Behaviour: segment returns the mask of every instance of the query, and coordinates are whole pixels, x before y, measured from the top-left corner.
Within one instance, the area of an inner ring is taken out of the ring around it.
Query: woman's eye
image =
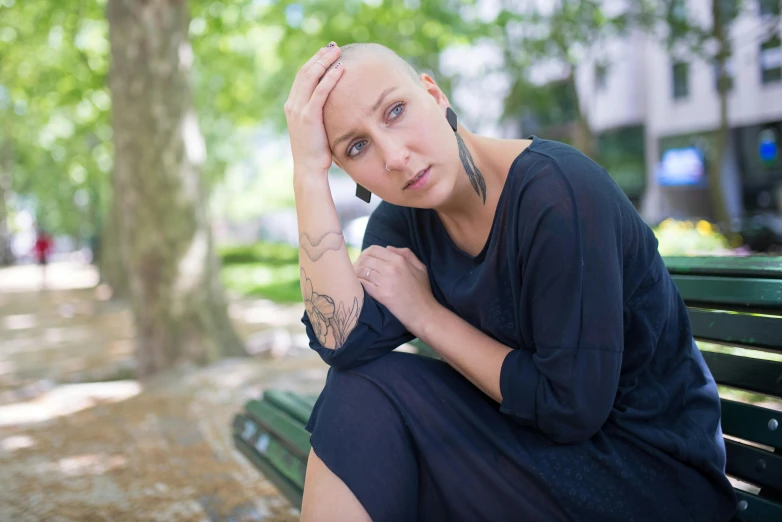
[[[404,105],[403,103],[399,103],[391,109],[390,114],[390,115],[394,117],[394,119],[400,116],[400,115],[404,113]]]
[[[358,155],[363,149],[365,145],[365,141],[361,141],[356,143],[349,149],[348,154],[349,156],[354,157]],[[355,154],[352,152],[355,151]]]

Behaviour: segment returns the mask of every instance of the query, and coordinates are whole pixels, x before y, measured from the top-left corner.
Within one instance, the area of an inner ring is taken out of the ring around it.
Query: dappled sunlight
[[[18,315],[11,315],[7,316],[2,319],[2,328],[9,330],[21,330],[33,328],[37,325],[37,320],[35,314],[20,314]]]
[[[140,393],[142,388],[137,381],[113,381],[111,382],[75,384],[59,386],[30,401],[0,406],[0,427],[7,426],[15,426],[43,422],[58,417],[66,416],[102,403],[124,401]]]
[[[0,440],[0,451],[8,453],[11,453],[18,450],[29,448],[35,446],[35,442],[33,438],[27,435],[14,435],[16,436],[11,436],[4,439]]]
[[[56,462],[49,462],[40,464],[35,471],[37,473],[45,473],[58,472],[68,476],[93,475],[99,475],[107,472],[107,471],[125,466],[127,462],[127,458],[122,455],[109,455],[101,453],[87,454],[61,459]]]
[[[174,285],[177,298],[176,305],[180,306],[184,305],[178,300],[185,296],[189,296],[197,285],[203,284],[204,278],[204,272],[207,266],[206,260],[207,256],[208,239],[205,231],[198,231],[192,239],[188,248],[180,260],[177,272],[178,277]]]
[[[98,274],[91,267],[82,263],[67,262],[49,264],[46,275],[46,290],[66,290],[92,288],[98,284]],[[0,272],[0,291],[9,293],[39,291],[41,287],[41,275],[40,268],[36,265],[21,265],[6,268]]]

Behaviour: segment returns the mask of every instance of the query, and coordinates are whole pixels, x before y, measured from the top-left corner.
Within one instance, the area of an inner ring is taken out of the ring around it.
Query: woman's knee
[[[301,521],[343,521],[370,522],[370,517],[355,495],[345,483],[311,450],[308,459],[301,513]]]

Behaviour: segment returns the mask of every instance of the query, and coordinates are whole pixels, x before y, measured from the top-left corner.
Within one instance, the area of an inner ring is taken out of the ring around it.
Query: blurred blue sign
[[[662,159],[658,165],[657,174],[658,183],[663,186],[684,186],[701,185],[705,180],[705,164],[703,155],[700,150],[694,147],[667,149],[663,154]]]
[[[761,160],[765,163],[773,163],[777,160],[779,146],[778,146],[776,133],[771,129],[765,129],[759,133],[759,155]]]

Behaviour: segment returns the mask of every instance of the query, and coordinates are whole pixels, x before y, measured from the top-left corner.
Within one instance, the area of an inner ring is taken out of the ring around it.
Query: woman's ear
[[[446,96],[429,74],[423,73],[420,76],[421,85],[435,100],[437,104],[444,108],[450,105]]]

